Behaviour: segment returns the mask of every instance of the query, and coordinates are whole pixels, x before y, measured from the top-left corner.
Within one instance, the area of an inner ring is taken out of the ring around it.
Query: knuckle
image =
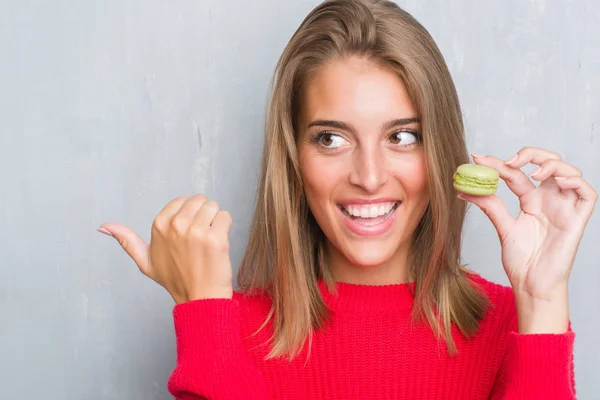
[[[209,210],[216,211],[217,213],[220,209],[218,203],[213,200],[209,200],[204,203],[203,207]]]
[[[152,226],[152,231],[162,233],[164,233],[168,225],[164,217],[160,216],[157,216],[154,220]]]
[[[170,224],[172,231],[179,235],[184,235],[186,232],[187,225],[185,221],[183,221],[179,218],[176,217],[172,219]]]
[[[539,147],[529,146],[525,146],[518,152],[520,156],[525,155],[533,155],[534,153],[538,153],[547,154],[548,158],[556,160],[562,160],[562,157],[560,153],[544,149]]]
[[[227,211],[223,210],[221,212],[225,221],[229,223],[232,223],[232,218],[231,214]]]
[[[197,194],[193,196],[192,197],[191,199],[204,202],[207,201],[207,197],[203,194]]]
[[[518,152],[519,157],[527,156],[528,155],[535,151],[535,148],[530,146],[524,146],[526,147],[522,147]]]
[[[529,184],[531,181],[529,178],[523,171],[520,170],[510,171],[510,175],[507,175],[505,181],[514,185],[520,186]]]
[[[170,203],[172,204],[176,204],[185,203],[183,202],[187,201],[188,197],[184,196],[178,196]]]
[[[489,204],[482,204],[480,207],[483,212],[487,215],[489,216],[491,211],[491,206],[490,208]]]
[[[542,151],[546,152],[551,160],[561,161],[562,160],[562,156],[560,153],[548,150],[540,149]]]
[[[549,159],[544,161],[543,161],[540,166],[541,166],[544,168],[548,168],[553,169],[551,168],[556,168],[560,162],[559,160],[552,158]]]
[[[527,175],[522,172],[517,170],[512,174],[511,175],[511,181],[519,185],[526,184],[530,182],[530,180]]]
[[[530,147],[531,151],[540,152],[543,154],[547,154],[550,159],[559,160],[563,159],[562,158],[561,154],[557,152],[549,150],[539,147]]]
[[[221,251],[228,251],[229,249],[229,243],[227,239],[222,235],[212,234],[207,237],[210,246],[216,250]]]

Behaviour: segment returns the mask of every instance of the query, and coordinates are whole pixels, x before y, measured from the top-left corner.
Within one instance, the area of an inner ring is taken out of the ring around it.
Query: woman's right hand
[[[190,198],[180,197],[173,200],[157,215],[152,226],[150,246],[146,244],[139,236],[127,227],[119,223],[105,223],[98,230],[117,239],[121,246],[137,265],[141,272],[161,285],[169,292],[177,304],[194,300],[210,298],[232,298],[233,293],[232,280],[232,269],[229,254],[229,242],[228,235],[232,222],[230,214],[226,211],[221,211],[217,203],[208,199],[203,195],[196,195]]]

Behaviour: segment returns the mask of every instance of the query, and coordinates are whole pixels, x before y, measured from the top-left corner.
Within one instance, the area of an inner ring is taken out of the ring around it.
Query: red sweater
[[[453,335],[459,353],[449,357],[443,341],[436,339],[427,324],[411,324],[410,311],[412,304],[411,284],[376,286],[338,283],[338,298],[329,293],[323,281],[319,281],[320,290],[333,312],[326,329],[314,332],[310,359],[306,360],[309,342],[291,363],[284,358],[264,360],[269,351],[268,340],[272,332],[271,322],[256,336],[250,337],[264,321],[272,303],[267,295],[248,296],[235,292],[233,299],[211,299],[194,301],[174,306],[174,320],[177,342],[177,364],[169,380],[169,391],[178,399],[238,400],[329,399],[424,399],[428,400],[513,399],[574,399],[573,332],[559,334],[521,335],[517,333],[517,318],[512,290],[475,276],[474,280],[479,283],[493,304],[482,321],[478,334],[467,340],[453,326]]]

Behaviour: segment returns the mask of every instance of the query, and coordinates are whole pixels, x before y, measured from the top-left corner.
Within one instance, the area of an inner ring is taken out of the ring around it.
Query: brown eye
[[[410,146],[418,142],[418,133],[411,131],[404,130],[400,131],[394,133],[390,135],[389,139],[391,143],[401,146],[401,147],[406,146]]]
[[[401,140],[398,134],[399,133],[395,133],[390,136],[390,142],[393,144],[399,144]]]
[[[328,133],[324,133],[320,138],[320,143],[325,146],[328,147],[332,145],[333,143],[333,141],[332,134]]]
[[[312,142],[318,144],[323,148],[327,150],[333,150],[345,146],[349,144],[343,137],[337,134],[326,132],[319,132],[312,140]]]

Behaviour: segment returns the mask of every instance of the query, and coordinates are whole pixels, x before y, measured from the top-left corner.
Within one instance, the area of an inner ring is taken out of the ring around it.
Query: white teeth
[[[387,202],[383,203],[368,205],[349,205],[345,207],[346,212],[353,216],[363,218],[375,218],[386,214],[393,208],[396,203],[394,202]]]
[[[378,207],[374,205],[370,207],[370,210],[369,217],[372,218],[376,217],[378,214]]]

